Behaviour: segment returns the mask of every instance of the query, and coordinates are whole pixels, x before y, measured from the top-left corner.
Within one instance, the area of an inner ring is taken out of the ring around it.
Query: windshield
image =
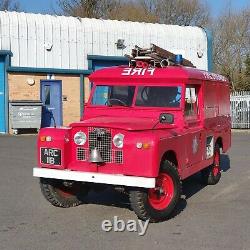
[[[96,86],[94,94],[91,103],[95,105],[120,106],[131,106],[132,104],[135,90],[135,86]]]
[[[146,107],[180,107],[181,93],[181,86],[139,86],[138,89],[137,94],[135,98],[135,106]],[[103,86],[97,85],[94,92],[91,102],[92,105],[120,106],[132,106],[136,87],[134,86],[121,86],[107,85]]]
[[[175,86],[172,87],[168,86],[142,86],[138,88],[138,91],[135,105],[137,106],[150,107],[178,107],[180,106],[181,94],[181,87]]]

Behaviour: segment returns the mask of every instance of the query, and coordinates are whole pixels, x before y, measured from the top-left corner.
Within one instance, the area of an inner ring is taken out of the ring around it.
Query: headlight
[[[74,142],[78,145],[84,145],[87,139],[87,137],[85,133],[83,132],[77,132],[74,136]]]
[[[122,148],[123,146],[124,135],[119,133],[120,134],[116,134],[113,138],[113,144],[118,148]]]

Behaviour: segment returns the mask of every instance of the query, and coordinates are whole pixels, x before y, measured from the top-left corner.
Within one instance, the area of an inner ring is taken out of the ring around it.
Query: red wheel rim
[[[219,174],[220,170],[220,155],[218,151],[216,151],[214,157],[214,165],[212,171],[213,171],[213,175],[216,176]]]
[[[70,187],[68,187],[64,185],[62,183],[56,187],[55,188],[56,192],[60,195],[66,198],[69,198],[75,195],[75,194],[79,189],[78,185],[74,185],[74,184]]]
[[[68,190],[65,190],[56,188],[56,192],[63,197],[68,198],[72,196],[74,194]]]
[[[168,174],[164,173],[160,173],[156,180],[156,187],[154,188],[149,189],[148,194],[148,199],[149,203],[154,209],[158,210],[162,210],[167,208],[172,200],[172,199],[174,195],[174,183],[172,179]]]

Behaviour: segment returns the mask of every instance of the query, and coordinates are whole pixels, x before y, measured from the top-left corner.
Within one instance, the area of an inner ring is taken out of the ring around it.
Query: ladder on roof
[[[130,55],[125,55],[128,57],[129,61],[129,66],[132,67],[146,68],[147,67],[157,67],[161,68],[173,65],[181,65],[191,67],[195,67],[192,63],[192,62],[184,58],[183,59],[181,55],[177,55],[171,52],[161,48],[154,44],[153,45],[152,43],[150,48],[140,48],[140,47],[136,45],[134,49],[132,49],[132,53],[130,57]],[[179,58],[179,61],[177,62],[176,58]]]

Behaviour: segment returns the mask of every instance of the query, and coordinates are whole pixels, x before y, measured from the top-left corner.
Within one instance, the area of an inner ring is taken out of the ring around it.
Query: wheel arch
[[[160,165],[161,165],[163,161],[168,160],[173,163],[176,167],[178,170],[178,162],[176,154],[176,152],[172,150],[167,150],[169,151],[166,151],[163,155],[161,159]]]
[[[222,137],[218,137],[216,140],[215,145],[218,144],[221,149],[223,149],[223,141]]]

